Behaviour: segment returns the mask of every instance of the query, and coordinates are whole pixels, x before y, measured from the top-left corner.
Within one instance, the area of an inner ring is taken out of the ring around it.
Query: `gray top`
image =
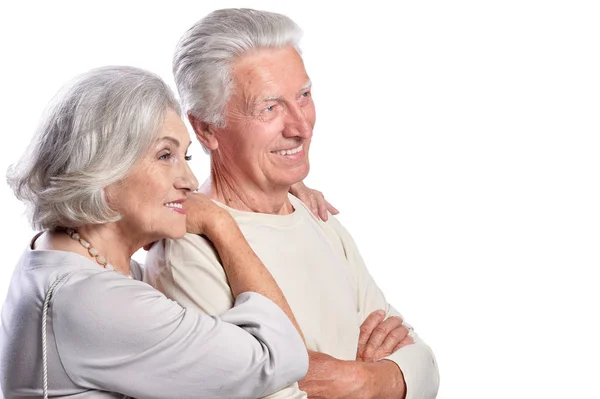
[[[50,397],[95,398],[133,397],[140,398],[256,398],[276,391],[305,376],[308,365],[307,352],[295,328],[280,308],[268,299],[256,293],[242,293],[236,299],[234,307],[218,316],[209,316],[196,311],[185,309],[142,281],[132,280],[114,271],[107,271],[89,259],[71,252],[27,249],[15,269],[1,316],[0,337],[0,385],[6,399],[42,395],[42,362],[41,337],[43,300],[50,285],[64,274],[76,271],[57,286],[50,304],[47,333],[49,390]],[[132,273],[137,279],[142,280],[139,264],[132,262]]]

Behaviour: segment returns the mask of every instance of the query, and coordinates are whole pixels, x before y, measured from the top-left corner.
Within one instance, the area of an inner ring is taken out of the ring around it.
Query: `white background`
[[[171,84],[170,60],[177,40],[194,22],[215,8],[242,6],[284,12],[306,30],[303,45],[306,67],[313,81],[318,118],[311,152],[312,168],[307,184],[319,189],[341,210],[341,219],[354,236],[371,271],[390,300],[433,348],[442,374],[439,398],[597,398],[600,346],[598,277],[600,228],[600,22],[599,8],[594,1],[420,1],[391,6],[373,1],[335,6],[327,2],[231,1],[198,1],[188,2],[24,2],[2,3],[0,10],[0,103],[3,155],[0,159],[1,173],[23,153],[46,103],[66,80],[93,67],[110,64],[138,65],[158,73]],[[32,234],[20,205],[3,181],[0,185],[2,261],[0,268],[0,301],[4,299],[12,270]],[[201,181],[208,175],[208,158],[196,144],[192,166]]]

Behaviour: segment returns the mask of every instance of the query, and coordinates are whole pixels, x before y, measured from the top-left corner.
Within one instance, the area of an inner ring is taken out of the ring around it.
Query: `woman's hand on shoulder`
[[[309,207],[314,215],[324,221],[328,221],[328,212],[334,215],[338,214],[340,212],[326,200],[322,192],[309,188],[301,181],[291,186],[289,191]]]
[[[188,233],[197,234],[202,234],[207,235],[210,239],[213,234],[217,234],[224,229],[229,229],[237,226],[235,221],[227,211],[216,204],[205,194],[195,192],[189,194],[186,201],[184,203],[184,207],[186,211],[186,227]]]

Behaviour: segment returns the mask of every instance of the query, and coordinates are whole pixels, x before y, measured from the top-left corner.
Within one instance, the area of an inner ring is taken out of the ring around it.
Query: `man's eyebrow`
[[[311,88],[312,84],[311,80],[309,79],[305,84],[300,90],[300,91],[304,91],[310,88]]]
[[[256,100],[255,103],[256,104],[263,102],[280,101],[282,98],[282,96],[269,96],[267,97],[261,97]]]
[[[263,102],[280,101],[282,98],[282,96],[270,96],[266,97],[260,97],[253,103],[256,104]],[[300,88],[299,92],[302,92],[312,87],[312,83],[310,79]]]

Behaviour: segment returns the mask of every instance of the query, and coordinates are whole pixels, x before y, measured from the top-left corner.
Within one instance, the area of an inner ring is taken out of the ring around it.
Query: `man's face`
[[[218,154],[228,172],[241,175],[266,191],[279,187],[288,187],[306,177],[309,171],[308,153],[316,116],[311,93],[311,85],[302,60],[296,50],[292,46],[279,49],[260,49],[244,55],[235,62],[232,68],[234,89],[226,109],[226,128],[215,130],[215,136],[218,142]]]

